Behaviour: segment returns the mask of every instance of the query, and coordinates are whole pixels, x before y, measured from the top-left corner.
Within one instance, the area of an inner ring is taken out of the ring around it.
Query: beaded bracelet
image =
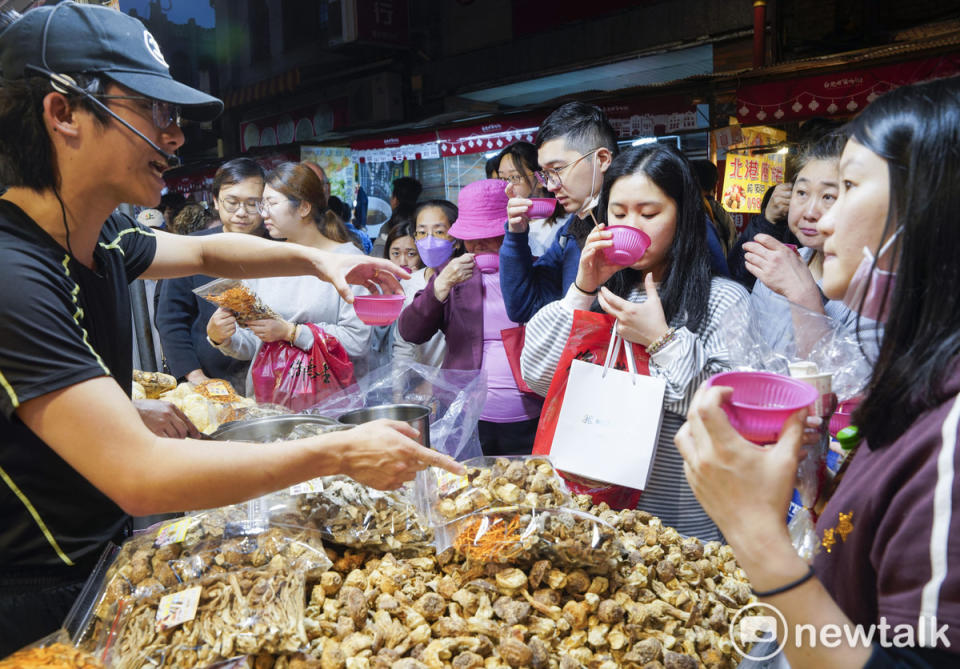
[[[648,354],[652,355],[663,348],[667,344],[672,341],[676,333],[676,328],[670,327],[664,334],[654,341],[649,344],[646,348]]]

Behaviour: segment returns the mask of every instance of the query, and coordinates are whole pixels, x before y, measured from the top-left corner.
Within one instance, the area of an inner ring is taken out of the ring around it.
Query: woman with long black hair
[[[867,394],[852,418],[865,438],[816,524],[820,548],[811,568],[795,553],[783,522],[801,452],[801,412],[789,419],[776,446],[761,449],[740,438],[720,408],[730,390],[717,387],[697,393],[677,441],[691,486],[734,549],[759,598],[781,611],[789,628],[860,630],[872,638],[858,643],[841,634],[831,645],[789,638],[785,651],[792,667],[958,667],[960,642],[960,492],[955,474],[960,465],[957,447],[960,406],[960,238],[960,77],[895,89],[872,103],[849,125],[850,137],[840,159],[838,200],[816,226],[824,236],[823,292],[831,299],[841,299],[865,317],[885,319],[885,331]]]
[[[672,441],[695,390],[706,377],[729,368],[725,343],[718,328],[723,319],[748,313],[749,297],[743,288],[731,281],[711,275],[701,194],[687,159],[677,150],[657,143],[629,149],[616,157],[605,175],[598,210],[602,221],[586,239],[576,280],[563,299],[546,306],[528,323],[522,361],[523,377],[534,391],[546,395],[571,329],[575,309],[588,310],[597,306],[618,319],[617,334],[646,348],[650,355],[650,374],[666,381],[664,416],[650,478],[637,507],[659,516],[665,524],[705,540],[720,538],[718,531],[694,497],[683,476],[683,462]],[[602,252],[613,243],[605,224],[634,226],[647,234],[652,242],[639,261],[626,268],[609,263]]]

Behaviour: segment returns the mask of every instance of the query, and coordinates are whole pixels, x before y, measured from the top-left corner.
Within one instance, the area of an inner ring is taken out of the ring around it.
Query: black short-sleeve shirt
[[[128,285],[152,263],[156,250],[156,234],[124,215],[114,214],[104,224],[94,253],[96,272],[78,263],[21,209],[0,199],[0,410],[0,570],[25,567],[70,566],[95,560],[105,542],[117,534],[128,519],[119,507],[93,486],[24,425],[15,412],[23,402],[98,376],[112,376],[129,395],[132,381],[132,331]]]

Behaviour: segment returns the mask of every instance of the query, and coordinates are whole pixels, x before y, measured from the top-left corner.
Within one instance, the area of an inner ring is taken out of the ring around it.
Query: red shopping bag
[[[521,392],[539,397],[526,383],[522,378],[520,362],[521,355],[525,339],[525,326],[521,325],[512,328],[501,330],[502,340],[508,362],[517,387]]]
[[[264,343],[252,364],[252,378],[255,397],[258,403],[273,403],[280,404],[298,412],[313,406],[329,395],[355,383],[353,364],[339,341],[314,324],[306,324],[314,334],[314,343],[311,351],[307,352],[289,343],[280,341]]]
[[[598,365],[605,364],[611,333],[615,318],[603,313],[575,310],[570,334],[547,394],[540,417],[533,450],[533,454],[548,455],[551,450],[573,360],[578,359]],[[591,480],[578,476],[561,472],[573,494],[589,494],[596,505],[605,502],[613,509],[635,508],[642,491],[635,489]],[[638,374],[649,375],[649,356],[643,346],[624,346],[613,366],[621,370],[626,370],[626,355],[633,349]]]

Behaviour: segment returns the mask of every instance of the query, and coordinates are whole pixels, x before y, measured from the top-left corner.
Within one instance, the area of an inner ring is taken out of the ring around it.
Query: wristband
[[[300,324],[294,324],[291,335],[286,341],[292,345],[295,343],[297,336],[299,332]]]
[[[646,348],[648,354],[652,355],[663,348],[667,344],[672,341],[676,333],[676,328],[670,327],[664,334],[649,344]]]
[[[599,288],[592,291],[587,291],[582,289],[577,283],[575,279],[573,284],[576,289],[580,292],[586,295],[594,296],[598,294]]]
[[[766,598],[789,591],[803,584],[812,578],[815,574],[814,568],[812,566],[808,566],[808,570],[806,574],[799,578],[783,586],[769,590],[760,592],[751,588],[752,594],[759,598]]]

